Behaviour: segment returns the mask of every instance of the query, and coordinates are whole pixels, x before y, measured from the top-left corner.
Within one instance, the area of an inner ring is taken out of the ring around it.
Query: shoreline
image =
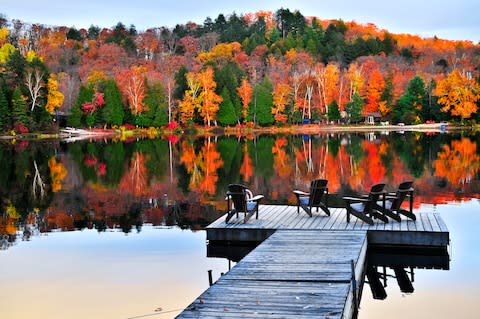
[[[447,123],[436,123],[434,124],[398,125],[360,125],[356,126],[348,125],[321,125],[315,124],[299,125],[295,125],[283,127],[272,126],[268,127],[244,128],[234,127],[197,127],[173,130],[163,129],[155,136],[158,138],[174,135],[182,135],[186,134],[214,136],[219,136],[267,134],[313,134],[343,132],[420,132],[443,133],[460,130],[480,130],[480,125],[468,126],[451,125]],[[12,135],[0,135],[0,140],[32,140],[55,139],[66,140],[70,142],[88,139],[105,139],[125,137],[142,137],[147,135],[148,128],[136,129],[123,131],[116,129],[84,129],[64,128],[56,132],[43,132]]]

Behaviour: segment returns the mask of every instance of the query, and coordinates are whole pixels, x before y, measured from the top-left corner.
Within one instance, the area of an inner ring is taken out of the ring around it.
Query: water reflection
[[[125,143],[110,141],[85,142],[68,144],[56,142],[44,143],[25,142],[14,144],[0,143],[0,192],[3,210],[0,220],[1,246],[3,250],[18,239],[29,240],[33,235],[54,230],[95,229],[99,231],[110,229],[120,229],[126,233],[141,230],[143,222],[158,225],[177,225],[182,228],[200,229],[221,215],[225,209],[224,195],[228,184],[238,182],[246,184],[257,193],[265,194],[265,203],[295,203],[291,189],[306,188],[313,178],[328,178],[330,192],[334,193],[332,204],[342,205],[341,201],[334,200],[346,194],[364,193],[374,183],[384,182],[392,189],[402,181],[412,178],[415,182],[415,209],[422,203],[436,204],[478,197],[480,192],[480,150],[478,146],[480,134],[460,132],[451,134],[413,133],[383,135],[379,133],[332,133],[320,135],[283,136],[279,135],[228,137],[184,137],[179,140],[142,140]]]
[[[450,270],[450,258],[446,247],[425,247],[421,248],[391,247],[374,247],[370,247],[367,254],[366,277],[366,281],[372,294],[373,299],[378,299],[383,300],[387,298],[386,286],[394,279],[401,292],[409,294],[414,292],[415,271],[418,269],[433,269]]]

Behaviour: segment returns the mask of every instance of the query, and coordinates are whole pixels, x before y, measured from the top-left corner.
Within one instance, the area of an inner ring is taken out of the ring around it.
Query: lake
[[[101,140],[70,143],[55,140],[38,142],[20,140],[0,142],[0,192],[3,208],[0,217],[0,312],[1,318],[172,318],[208,287],[208,271],[212,270],[214,281],[235,263],[221,258],[207,258],[204,227],[224,214],[227,205],[224,200],[227,184],[240,182],[266,197],[264,203],[295,204],[293,189],[307,189],[311,180],[319,177],[328,179],[332,206],[342,207],[342,196],[367,192],[372,184],[384,181],[392,191],[403,180],[415,181],[414,211],[437,211],[450,229],[448,270],[415,268],[409,273],[414,292],[401,292],[392,269],[385,268],[385,300],[375,300],[369,286],[365,284],[360,308],[360,318],[425,318],[478,318],[475,309],[480,291],[480,254],[476,253],[480,243],[480,134],[468,132],[437,133],[401,132],[371,132],[366,133],[328,133],[317,135],[206,136],[171,136],[156,140]]]

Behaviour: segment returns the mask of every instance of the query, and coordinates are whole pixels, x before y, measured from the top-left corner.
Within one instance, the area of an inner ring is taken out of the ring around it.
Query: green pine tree
[[[94,92],[93,86],[91,85],[86,86],[82,85],[80,87],[76,102],[72,107],[71,112],[67,120],[67,125],[73,127],[82,127],[83,114],[82,105],[87,102],[91,102],[93,98]],[[93,126],[94,120],[92,124]]]
[[[358,93],[355,93],[352,97],[351,101],[348,102],[345,109],[348,115],[349,119],[349,121],[355,123],[359,122],[362,118],[362,116],[361,112],[364,105],[364,101],[363,100]]]
[[[152,85],[147,85],[146,91],[146,95],[144,101],[145,105],[147,106],[147,110],[144,112],[136,115],[135,120],[135,124],[142,127],[145,127],[166,125],[168,121],[167,116],[167,107],[165,101],[165,97],[163,88],[161,83],[156,83]]]
[[[272,86],[271,81],[266,77],[259,85],[257,85],[254,91],[254,97],[252,102],[253,106],[252,112],[251,112],[254,118],[259,125],[264,126],[270,125],[274,123],[274,117],[272,113],[273,98],[272,93]]]
[[[423,80],[419,76],[415,76],[410,82],[404,95],[401,96],[396,106],[393,111],[393,120],[396,122],[403,122],[407,124],[411,124],[422,121],[426,116],[428,112],[428,96]]]
[[[5,94],[4,90],[2,86],[0,86],[0,131],[7,131],[10,125],[11,119],[10,111],[7,98]]]
[[[328,120],[331,121],[336,121],[340,120],[340,113],[338,105],[336,101],[334,100],[333,100],[328,107]]]
[[[235,110],[227,87],[225,86],[222,91],[221,94],[222,99],[223,99],[219,107],[219,110],[217,115],[217,119],[220,124],[224,126],[233,125],[237,122],[238,118],[235,114]]]
[[[104,101],[104,105],[102,109],[103,120],[109,125],[115,125],[119,126],[123,123],[124,113],[122,101],[121,94],[116,83],[114,79],[109,79],[104,81],[103,85]]]
[[[28,127],[28,122],[27,110],[26,112],[27,106],[26,101],[24,96],[23,96],[19,87],[16,87],[13,93],[12,100],[12,118],[15,126],[18,125],[23,125],[27,127]]]

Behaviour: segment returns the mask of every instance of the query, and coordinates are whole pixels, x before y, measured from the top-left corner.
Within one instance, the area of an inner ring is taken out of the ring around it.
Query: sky
[[[0,0],[0,13],[5,15],[8,20],[15,19],[30,23],[39,23],[47,25],[60,25],[79,28],[87,28],[91,25],[102,27],[111,27],[120,22],[128,26],[132,24],[140,31],[148,28],[163,26],[171,27],[191,21],[202,24],[207,16],[214,20],[220,13],[228,15],[234,12],[238,14],[254,12],[261,10],[275,11],[281,8],[300,11],[304,16],[316,16],[322,19],[342,19],[346,21],[354,20],[359,23],[374,23],[381,29],[386,29],[393,33],[409,33],[427,37],[436,37],[455,40],[470,40],[476,43],[480,42],[480,20],[478,16],[480,9],[480,0],[400,0],[393,2],[385,0],[296,0],[289,1],[273,0],[220,0],[211,1],[199,0],[90,0],[77,1],[59,0],[40,1],[36,0]]]

